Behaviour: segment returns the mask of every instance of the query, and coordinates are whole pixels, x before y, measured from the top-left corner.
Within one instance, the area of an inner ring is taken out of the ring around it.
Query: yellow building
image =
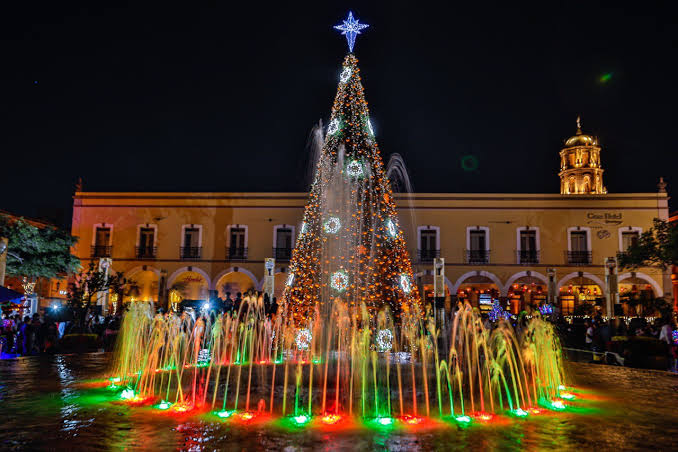
[[[609,288],[615,300],[614,285],[607,282],[605,261],[624,249],[650,227],[654,218],[668,219],[668,196],[663,186],[655,193],[607,194],[602,184],[598,141],[589,137],[591,142],[570,139],[561,154],[561,178],[567,189],[571,175],[575,180],[575,190],[566,190],[560,194],[447,194],[421,193],[396,195],[396,204],[422,292],[427,298],[432,297],[433,259],[444,257],[446,295],[466,299],[481,307],[496,299],[505,300],[514,313],[546,300],[550,288],[564,314],[571,313],[576,305],[588,300],[604,307]],[[137,284],[127,298],[176,302],[182,299],[202,299],[245,291],[250,288],[261,290],[264,282],[264,260],[275,257],[275,294],[281,296],[287,274],[287,268],[307,198],[306,193],[115,193],[75,192],[72,233],[80,238],[75,254],[83,260],[111,257],[114,271],[122,271]],[[670,276],[658,268],[644,268],[618,275],[619,291],[650,291],[657,297],[671,292]],[[568,150],[574,146],[587,156],[574,161],[574,168],[569,168]],[[589,183],[578,170],[588,167]],[[579,127],[576,137],[583,136]]]

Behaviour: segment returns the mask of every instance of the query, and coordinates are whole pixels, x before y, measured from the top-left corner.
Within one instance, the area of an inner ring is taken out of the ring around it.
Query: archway
[[[658,283],[646,274],[638,272],[630,272],[619,275],[619,295],[625,315],[649,315],[648,306],[653,306],[653,300],[662,295],[661,288]]]
[[[202,272],[192,271],[185,271],[178,274],[174,273],[169,281],[170,298],[176,302],[177,299],[188,300],[209,300],[209,280]]]
[[[149,301],[158,302],[159,280],[160,271],[152,267],[137,267],[124,274],[128,281],[131,281],[130,287],[123,300],[124,302],[133,301]]]
[[[257,288],[257,282],[249,271],[241,271],[244,269],[238,269],[238,272],[233,269],[229,269],[232,271],[224,271],[215,279],[214,290],[218,291],[219,298],[226,299],[226,292],[230,293],[232,299],[236,298],[237,293],[244,293],[249,290]]]
[[[543,275],[534,271],[524,271],[515,274],[509,278],[504,289],[504,293],[506,293],[509,299],[511,313],[516,314],[524,310],[530,313],[541,305],[545,303],[548,297],[548,279]]]
[[[420,294],[424,303],[433,303],[434,299],[434,275],[427,272],[420,272],[415,274],[415,278],[418,284]],[[450,280],[445,275],[445,298],[446,310],[449,306],[450,296],[454,293],[453,288],[454,286]]]
[[[586,272],[573,272],[560,279],[557,285],[557,289],[559,298],[560,310],[563,315],[570,315],[576,313],[591,315],[597,311],[601,311],[605,305],[604,298],[604,292],[605,284],[600,278],[593,274]]]
[[[504,295],[502,294],[503,285],[497,276],[487,271],[473,271],[462,275],[456,282],[454,286],[454,292],[460,302],[469,302],[472,306],[477,307],[483,311],[490,311],[494,302]]]

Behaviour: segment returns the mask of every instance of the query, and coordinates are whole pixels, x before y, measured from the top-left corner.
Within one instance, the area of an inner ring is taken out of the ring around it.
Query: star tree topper
[[[342,31],[342,34],[346,36],[348,42],[349,50],[352,54],[355,43],[356,35],[361,34],[361,30],[370,26],[368,25],[359,23],[359,21],[354,18],[351,11],[349,11],[347,20],[346,18],[341,25],[334,26],[335,29]]]

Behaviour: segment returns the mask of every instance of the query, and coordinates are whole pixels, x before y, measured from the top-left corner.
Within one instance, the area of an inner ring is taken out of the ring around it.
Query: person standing
[[[586,330],[585,337],[585,341],[586,347],[589,351],[593,349],[593,344],[594,332],[593,327],[591,322],[587,320],[585,323]]]

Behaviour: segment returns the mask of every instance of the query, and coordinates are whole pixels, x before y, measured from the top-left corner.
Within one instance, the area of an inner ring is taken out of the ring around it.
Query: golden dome
[[[565,141],[565,147],[586,146],[597,146],[598,142],[596,137],[584,134],[581,129],[581,121],[580,117],[577,117],[577,131],[575,135],[569,138]]]

